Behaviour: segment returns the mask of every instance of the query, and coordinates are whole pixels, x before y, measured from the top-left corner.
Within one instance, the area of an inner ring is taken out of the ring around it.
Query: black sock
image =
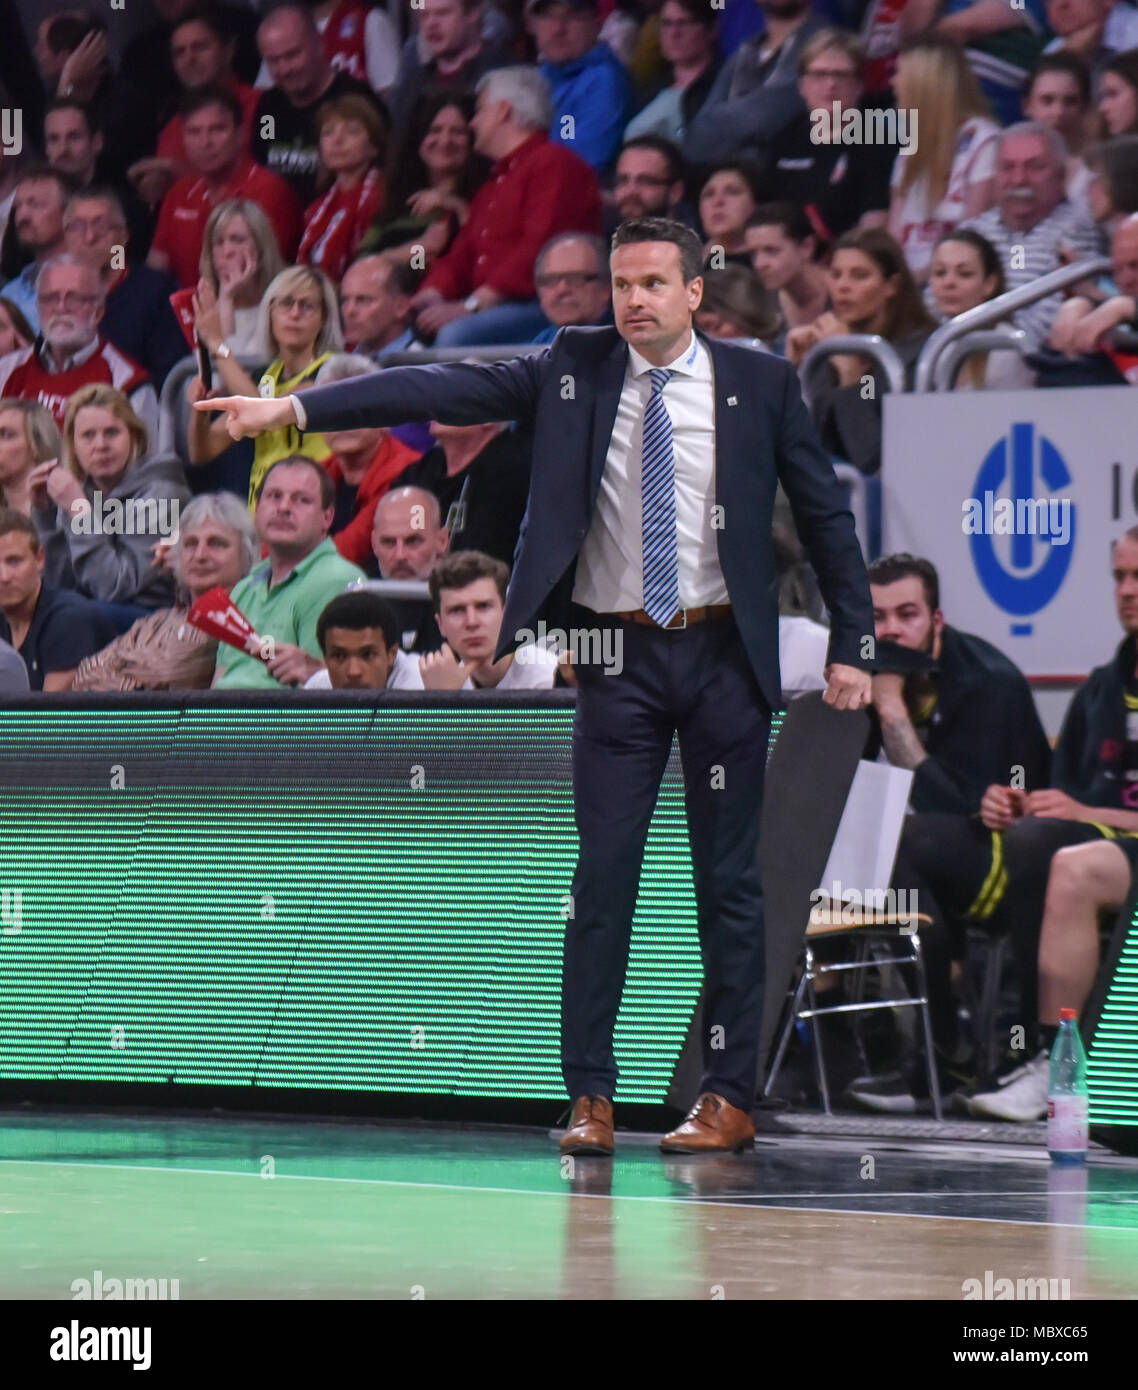
[[[1058,1025],[1044,1025],[1040,1024],[1038,1031],[1039,1046],[1050,1056],[1059,1030]]]

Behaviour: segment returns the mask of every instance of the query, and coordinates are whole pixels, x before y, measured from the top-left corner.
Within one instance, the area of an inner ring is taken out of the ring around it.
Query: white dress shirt
[[[417,656],[399,649],[396,655],[385,686],[385,690],[424,690]],[[304,684],[303,688],[311,690],[332,690],[329,673],[326,667],[314,673]]]
[[[558,665],[557,654],[532,644],[522,650],[523,654],[520,660],[517,654],[496,686],[486,689],[509,690],[549,689],[553,687]],[[475,689],[472,679],[468,678],[461,688],[466,691]]]
[[[598,612],[628,611],[643,608],[642,478],[644,414],[652,391],[649,373],[655,368],[633,347],[629,346],[625,379],[590,528],[580,552],[573,595],[575,601]],[[663,402],[672,423],[677,533],[677,557],[680,606],[685,609],[728,602],[727,588],[720,568],[712,509],[715,504],[715,415],[713,369],[707,349],[693,333],[690,345],[668,367],[673,374],[663,389]]]

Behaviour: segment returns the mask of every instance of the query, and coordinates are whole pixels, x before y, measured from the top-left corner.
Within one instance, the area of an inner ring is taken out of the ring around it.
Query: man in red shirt
[[[551,237],[563,231],[601,232],[601,202],[595,172],[577,155],[547,138],[552,118],[549,86],[535,67],[512,67],[493,70],[481,79],[472,125],[476,149],[496,162],[488,179],[474,198],[468,219],[448,253],[434,266],[414,301],[418,335],[433,335],[436,347],[528,342],[547,325],[536,296],[534,268],[539,251]]]
[[[174,99],[179,100],[186,94],[214,87],[231,90],[241,104],[247,149],[254,113],[260,94],[255,88],[240,81],[233,71],[235,40],[226,30],[222,19],[210,10],[193,10],[174,24],[170,34],[170,54],[172,66],[181,90]],[[136,162],[129,171],[130,178],[148,204],[157,205],[176,179],[190,172],[184,144],[184,117],[179,113],[172,116],[161,129],[155,154]]]
[[[81,387],[93,383],[108,384],[123,392],[147,427],[152,441],[157,439],[159,401],[144,368],[113,346],[97,330],[105,308],[105,292],[99,270],[65,252],[43,265],[37,284],[37,297],[42,334],[37,343],[0,357],[0,397],[39,400],[52,414],[62,429],[68,400]]]
[[[170,270],[182,288],[196,285],[199,277],[199,260],[206,221],[216,204],[231,199],[250,199],[266,212],[274,230],[284,262],[293,260],[301,232],[302,212],[295,194],[284,180],[255,162],[246,150],[240,101],[230,92],[216,87],[189,94],[182,108],[185,149],[192,173],[178,180],[164,198],[147,263],[158,270]]]

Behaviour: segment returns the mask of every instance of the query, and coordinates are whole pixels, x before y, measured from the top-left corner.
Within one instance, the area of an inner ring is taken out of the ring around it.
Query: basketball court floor
[[[944,1125],[937,1141],[918,1123],[815,1119],[815,1133],[770,1127],[747,1155],[693,1158],[661,1156],[654,1135],[618,1132],[614,1159],[561,1159],[554,1131],[532,1128],[212,1115],[123,1114],[13,1108],[0,1111],[0,1298],[74,1300],[83,1280],[166,1279],[168,1295],[182,1300],[245,1299],[961,1299],[998,1296],[999,1280],[1049,1282],[1043,1297],[1094,1300],[1138,1297],[1138,1161],[1096,1149],[1086,1169],[1053,1168],[1039,1142],[1041,1127],[988,1130],[982,1142],[962,1142],[968,1126]]]

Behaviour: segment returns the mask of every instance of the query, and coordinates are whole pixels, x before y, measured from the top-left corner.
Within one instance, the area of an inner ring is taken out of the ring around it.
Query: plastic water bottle
[[[1088,1143],[1088,1091],[1086,1077],[1086,1056],[1078,1029],[1076,1010],[1065,1008],[1060,1010],[1060,1026],[1050,1058],[1047,1135],[1049,1152],[1053,1162],[1067,1164],[1086,1163]]]

